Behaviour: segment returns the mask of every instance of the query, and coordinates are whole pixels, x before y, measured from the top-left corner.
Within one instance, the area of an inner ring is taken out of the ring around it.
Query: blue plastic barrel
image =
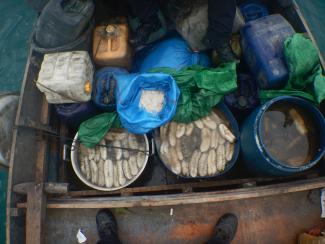
[[[78,128],[81,123],[94,116],[100,113],[98,109],[96,107],[91,101],[88,102],[81,103],[63,104],[58,104],[54,105],[55,111],[58,116],[62,121],[63,122],[70,126],[74,128]]]
[[[267,8],[265,5],[258,1],[249,1],[244,3],[239,6],[241,12],[244,18],[246,23],[250,21],[258,19],[266,16],[270,14],[269,13]]]
[[[321,135],[325,135],[325,123],[323,115],[320,112],[314,105],[300,98],[288,96],[282,96],[273,99],[261,106],[255,109],[253,113],[245,120],[241,128],[241,150],[244,163],[251,173],[256,175],[279,176],[286,176],[307,170],[316,165],[323,156],[325,152],[325,137],[320,135],[319,142],[319,148],[313,159],[303,166],[297,167],[290,166],[274,159],[268,152],[264,146],[261,137],[262,119],[265,112],[274,104],[280,102],[286,102],[297,105],[303,109],[309,112],[310,116],[315,122],[318,128],[317,129]]]
[[[241,30],[241,38],[242,36],[241,44],[244,58],[251,72],[258,83],[260,88],[265,89],[269,89],[280,88],[286,85],[289,75],[288,69],[284,59],[283,52],[284,41],[296,32],[285,18],[278,14],[264,17],[247,23]]]

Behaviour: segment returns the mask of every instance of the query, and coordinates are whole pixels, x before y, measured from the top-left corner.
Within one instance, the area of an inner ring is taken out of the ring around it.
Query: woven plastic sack
[[[198,52],[193,52],[185,41],[181,38],[177,37],[173,37],[162,41],[157,43],[144,51],[145,55],[138,56],[135,61],[135,67],[132,69],[140,73],[144,73],[154,68],[172,68],[178,70],[194,65],[199,65],[207,67],[211,64],[209,57],[206,54]]]
[[[301,34],[295,34],[295,35],[287,39],[284,44],[284,54],[289,70],[289,79],[285,88],[281,90],[265,90],[260,92],[260,98],[265,101],[281,95],[285,95],[298,96],[309,100],[315,103],[320,104],[325,98],[325,78],[322,74],[322,70],[317,51],[312,42]]]
[[[170,75],[175,79],[180,90],[181,94],[177,107],[176,116],[175,114],[174,121],[182,123],[190,123],[208,115],[217,104],[223,99],[224,95],[228,94],[237,89],[236,63],[229,63],[221,65],[217,68],[205,68],[201,66],[194,66],[178,71],[174,69],[167,68],[153,69],[152,72],[162,72]]]
[[[179,97],[179,90],[174,79],[170,75],[158,73],[149,73],[145,74],[116,75],[117,83],[116,95],[117,109],[122,126],[132,133],[137,134],[144,134],[155,128],[157,128],[166,123],[172,119],[176,111],[177,102]],[[161,92],[163,96],[162,106],[159,111],[148,110],[148,108],[144,107],[141,101],[143,94],[148,91]]]

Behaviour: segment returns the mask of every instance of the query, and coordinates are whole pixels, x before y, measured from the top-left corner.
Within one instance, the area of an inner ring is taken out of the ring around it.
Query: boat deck
[[[239,224],[237,235],[233,243],[248,244],[260,243],[267,244],[296,243],[299,233],[319,224],[325,224],[320,222],[320,208],[319,189],[308,192],[302,192],[284,195],[217,203],[194,205],[185,205],[158,207],[147,207],[119,208],[112,210],[117,219],[120,237],[123,243],[201,243],[207,241],[213,232],[214,225],[219,217],[225,213],[232,212],[238,216]],[[47,209],[47,220],[45,224],[45,231],[46,243],[76,243],[76,235],[79,228],[83,229],[89,243],[96,243],[97,237],[95,217],[98,209],[58,209]],[[170,215],[172,209],[174,215]]]
[[[34,84],[43,56],[30,53],[26,69],[14,131],[8,185],[7,218],[7,243],[76,243],[76,235],[79,228],[83,229],[90,243],[96,243],[97,238],[95,216],[99,208],[112,208],[118,220],[120,237],[123,243],[203,243],[210,237],[217,219],[226,212],[233,212],[239,217],[239,229],[234,243],[296,243],[298,234],[320,223],[320,198],[319,189],[325,187],[324,171],[322,167],[316,167],[309,172],[290,178],[253,178],[237,169],[232,176],[212,181],[190,182],[180,182],[162,167],[154,167],[154,171],[142,175],[152,175],[146,184],[136,184],[114,193],[105,193],[86,188],[76,181],[69,162],[61,160],[63,144],[70,144],[62,138],[68,134],[52,116],[52,110]],[[63,194],[58,196],[49,191],[49,181]],[[17,185],[26,184],[27,188],[17,191]]]

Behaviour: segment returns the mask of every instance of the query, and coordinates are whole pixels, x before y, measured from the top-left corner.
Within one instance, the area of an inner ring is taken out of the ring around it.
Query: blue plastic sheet
[[[143,74],[116,75],[117,83],[116,96],[117,110],[122,126],[132,133],[139,134],[144,134],[155,128],[157,128],[171,120],[175,114],[178,100],[180,93],[179,89],[173,77],[169,75],[160,73],[147,73]],[[140,105],[140,99],[143,90],[152,90],[164,92],[164,100],[162,108],[159,112],[148,111]]]
[[[193,52],[188,45],[182,38],[177,37],[173,37],[156,43],[155,45],[151,46],[144,50],[142,55],[137,55],[135,62],[136,63],[133,69],[135,72],[144,73],[149,71],[154,68],[172,68],[178,70],[194,65],[200,65],[208,68],[211,64],[209,57],[204,53],[197,52]]]
[[[0,3],[0,66],[0,91],[6,91],[15,92],[20,90],[26,63],[28,51],[30,36],[37,16],[35,12],[28,6],[24,0],[1,0]]]
[[[268,9],[267,8],[262,2],[255,0],[251,1],[249,1],[245,2],[239,6],[241,12],[246,22],[247,22],[261,18],[266,16],[269,15]]]

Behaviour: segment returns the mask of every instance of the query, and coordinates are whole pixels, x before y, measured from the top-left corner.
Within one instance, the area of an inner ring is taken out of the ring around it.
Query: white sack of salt
[[[140,102],[139,106],[147,111],[147,112],[152,113],[160,113],[164,105],[165,97],[165,93],[159,90],[142,90],[141,93]]]

